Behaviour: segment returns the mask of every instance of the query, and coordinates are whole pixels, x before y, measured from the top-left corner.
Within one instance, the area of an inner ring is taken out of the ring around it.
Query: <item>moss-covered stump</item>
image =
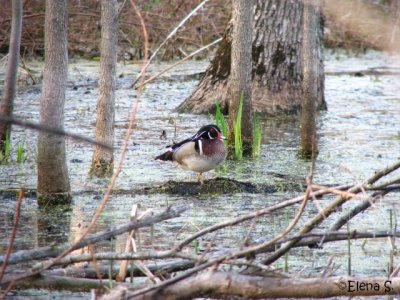
[[[278,186],[263,184],[256,184],[248,182],[244,182],[231,179],[218,177],[218,178],[207,180],[206,179],[202,185],[198,182],[183,182],[169,181],[162,185],[153,187],[148,187],[144,188],[143,192],[151,194],[162,193],[173,195],[188,195],[193,196],[197,195],[220,194],[249,193],[274,193],[283,188],[279,183]]]

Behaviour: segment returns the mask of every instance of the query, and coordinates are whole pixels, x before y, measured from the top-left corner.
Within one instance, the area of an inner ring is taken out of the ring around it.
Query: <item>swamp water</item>
[[[128,222],[132,204],[141,204],[141,212],[151,207],[157,214],[170,206],[190,206],[182,217],[156,224],[152,246],[147,229],[142,232],[143,248],[168,249],[176,242],[205,227],[281,201],[300,194],[298,187],[287,191],[287,178],[303,181],[311,164],[296,157],[299,140],[299,123],[294,120],[263,120],[263,135],[262,154],[259,159],[230,162],[206,174],[206,179],[225,177],[257,184],[272,184],[280,188],[275,193],[242,193],[198,196],[136,193],[140,188],[160,185],[169,181],[195,181],[195,174],[153,159],[172,141],[177,141],[192,135],[203,125],[213,122],[211,117],[186,114],[177,114],[174,110],[191,92],[197,83],[196,74],[208,65],[208,61],[184,63],[147,86],[141,97],[134,129],[123,166],[115,187],[116,192],[111,197],[95,230],[101,230]],[[378,52],[368,52],[360,56],[329,54],[326,59],[326,99],[329,109],[318,114],[319,153],[316,163],[314,182],[320,184],[341,184],[359,182],[371,176],[375,171],[393,163],[400,158],[400,79],[393,75],[378,75],[354,76],[351,72],[377,68],[393,67],[395,58]],[[20,223],[13,250],[30,249],[51,243],[76,240],[91,217],[102,197],[107,181],[88,178],[92,149],[90,145],[67,140],[67,158],[73,194],[73,206],[70,212],[39,210],[35,199],[27,195],[23,201]],[[92,138],[94,134],[98,63],[86,61],[71,61],[65,109],[65,129]],[[11,161],[0,165],[0,190],[34,188],[36,180],[36,132],[13,126]],[[253,240],[270,238],[286,226],[299,206],[295,205],[259,219],[251,231],[249,222],[200,238],[198,249],[202,252],[211,242],[213,251],[240,246],[245,236],[249,235]],[[335,274],[347,274],[347,241],[325,244],[322,249],[293,249],[288,256],[289,272],[318,275],[332,257],[337,267]],[[387,239],[370,240],[362,247],[364,239],[351,242],[352,275],[386,275],[391,247]],[[351,220],[349,229],[363,231],[390,230],[390,214],[394,219],[400,215],[399,193],[391,193],[381,201]],[[136,92],[129,88],[140,66],[119,64],[116,100],[116,146],[120,147],[126,131],[130,105],[135,99]],[[27,120],[37,122],[39,113],[40,86],[20,86],[15,105],[15,116]],[[16,197],[11,193],[0,193],[0,253],[5,254],[15,211]],[[13,298],[28,299],[53,297],[58,299],[89,298],[90,294],[28,290],[15,292]],[[297,227],[298,228],[334,197],[326,197],[317,204],[310,202]],[[16,149],[19,142],[24,144],[24,163],[16,163]],[[336,212],[318,230],[327,229],[343,212]],[[156,73],[168,64],[152,65],[147,74]],[[117,239],[115,248],[125,248],[125,236]],[[31,62],[28,67],[40,72],[41,63]],[[359,200],[353,200],[343,206],[345,211],[357,204]],[[110,243],[103,243],[97,250],[110,250]],[[167,132],[167,140],[159,139],[163,129]],[[282,269],[284,263],[282,259],[273,265]],[[4,69],[0,69],[0,82],[4,82]],[[390,178],[400,177],[398,171]],[[400,261],[395,258],[395,267]]]

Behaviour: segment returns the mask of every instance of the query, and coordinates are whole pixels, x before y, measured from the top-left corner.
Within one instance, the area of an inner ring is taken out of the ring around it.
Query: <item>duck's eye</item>
[[[209,135],[210,139],[212,139],[218,136],[217,132],[215,128],[211,128],[209,131]]]

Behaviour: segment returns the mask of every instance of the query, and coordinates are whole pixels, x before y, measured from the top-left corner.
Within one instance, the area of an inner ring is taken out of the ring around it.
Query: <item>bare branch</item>
[[[75,267],[71,266],[67,268],[53,269],[42,272],[44,274],[73,277],[90,278],[94,279],[98,278],[97,272],[99,271],[102,278],[109,276],[110,269],[108,265],[99,265],[98,270],[92,267]],[[192,260],[181,259],[177,260],[164,260],[159,262],[146,264],[146,266],[150,271],[165,275],[166,274],[186,270],[194,266],[195,262]],[[128,266],[127,272],[131,275],[136,276],[142,276],[143,274],[141,270],[135,266]],[[120,269],[117,265],[113,265],[111,272],[112,278],[116,278]],[[115,253],[108,253],[110,256],[115,255]]]
[[[346,202],[350,198],[346,197],[340,196],[330,203],[311,220],[304,226],[299,230],[298,235],[301,235],[309,232],[317,226],[327,218],[330,214],[334,212],[336,208]],[[372,184],[379,180],[379,179],[392,172],[399,168],[400,168],[400,161],[398,161],[390,166],[382,170],[378,171],[372,176],[366,180],[364,184],[359,184],[352,187],[346,192],[353,193],[358,193],[362,191],[364,187]],[[289,251],[300,239],[296,239],[288,242],[288,244],[274,252],[271,256],[263,261],[264,264],[270,264]]]
[[[57,135],[65,136],[75,140],[84,142],[102,147],[108,149],[112,150],[113,148],[106,144],[98,142],[94,140],[84,136],[77,134],[68,132],[61,129],[41,124],[14,118],[5,116],[0,114],[0,123],[10,124],[20,126],[26,128],[44,132]]]
[[[151,226],[162,221],[180,216],[188,208],[184,207],[179,207],[175,209],[170,208],[159,214],[153,216],[149,216],[140,221],[132,222],[90,235],[77,243],[71,246],[69,242],[58,246],[53,246],[43,247],[31,250],[24,250],[18,251],[10,255],[9,260],[9,264],[14,264],[26,261],[39,259],[49,257],[54,257],[58,255],[63,251],[72,247],[73,246],[73,250],[85,247],[87,245],[96,243],[103,240],[106,240],[134,229]],[[5,258],[4,256],[0,256],[0,262],[4,262]]]
[[[135,87],[136,88],[140,88],[152,81],[160,76],[173,68],[183,62],[189,59],[199,53],[214,45],[218,43],[222,40],[222,38],[218,38],[218,39],[205,46],[204,46],[190,54],[190,55],[185,56],[184,58],[171,65],[159,72],[155,74],[146,80],[141,84]]]
[[[248,214],[229,220],[207,227],[193,235],[184,240],[174,247],[174,250],[179,251],[185,246],[189,244],[193,241],[200,237],[213,232],[222,228],[233,226],[251,219],[268,214],[275,211],[286,207],[300,202],[304,200],[304,195],[280,202],[279,203],[263,209],[257,210]],[[313,197],[318,197],[330,192],[326,191],[318,191],[317,192],[313,192],[309,195]],[[336,186],[335,189],[340,190],[347,189],[351,187],[351,185]]]
[[[183,26],[186,22],[188,20],[206,3],[210,0],[204,0],[194,8],[177,26],[170,32],[166,38],[153,53],[149,59],[145,63],[144,67],[147,68],[158,52],[166,43],[172,36],[174,36],[178,29]],[[140,78],[143,78],[144,73],[142,69],[135,81],[133,82],[132,87],[137,83]],[[147,55],[147,49],[145,49],[145,55]],[[143,82],[141,82],[139,86],[143,86]],[[134,2],[131,0],[131,4],[132,3]]]

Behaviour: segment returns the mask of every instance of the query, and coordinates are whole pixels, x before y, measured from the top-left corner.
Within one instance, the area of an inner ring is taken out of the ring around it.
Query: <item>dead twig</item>
[[[172,69],[176,66],[189,59],[199,53],[218,43],[222,40],[222,38],[218,38],[218,39],[207,45],[195,51],[189,55],[171,65],[159,72],[152,76],[146,80],[141,84],[135,87],[137,90],[137,88],[141,88],[145,85],[149,83],[163,74]]]

